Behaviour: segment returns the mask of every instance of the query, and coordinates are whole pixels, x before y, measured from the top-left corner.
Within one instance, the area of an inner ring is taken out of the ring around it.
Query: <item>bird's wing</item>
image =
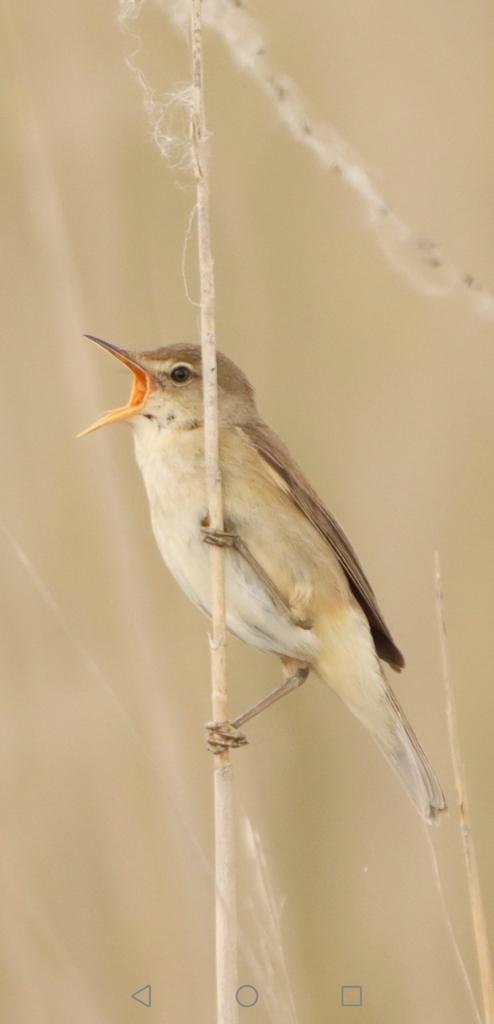
[[[272,470],[279,485],[291,498],[295,504],[330,545],[335,553],[347,577],[352,592],[367,616],[378,655],[398,671],[404,667],[404,658],[394,642],[382,616],[373,591],[350,543],[340,526],[324,505],[292,457],[288,449],[277,435],[261,419],[237,425]]]

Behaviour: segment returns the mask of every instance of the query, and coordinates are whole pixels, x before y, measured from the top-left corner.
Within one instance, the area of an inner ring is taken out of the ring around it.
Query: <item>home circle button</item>
[[[239,1005],[245,1008],[253,1007],[257,1003],[259,996],[257,989],[250,985],[241,985],[236,992],[236,999]]]

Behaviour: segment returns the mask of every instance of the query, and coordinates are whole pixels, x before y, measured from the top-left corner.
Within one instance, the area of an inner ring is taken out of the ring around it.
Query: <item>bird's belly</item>
[[[312,662],[317,654],[318,641],[312,632],[294,625],[285,614],[276,607],[264,586],[239,553],[231,549],[225,549],[226,618],[228,630],[242,640],[264,651]],[[200,527],[202,513],[196,509],[194,515],[187,511],[187,502],[179,509],[166,507],[161,502],[152,504],[152,524],[160,552],[169,569],[189,598],[210,617],[211,611],[210,551]]]
[[[141,469],[150,505],[153,530],[162,556],[169,569],[189,598],[210,617],[211,610],[210,547],[205,543],[201,523],[207,515],[207,502],[204,477],[203,454],[192,433],[178,436],[171,432],[158,435],[155,444],[144,444],[136,431],[135,436],[137,462]],[[276,607],[263,584],[238,552],[229,548],[225,552],[226,617],[228,631],[257,648],[277,654],[312,662],[316,660],[319,642],[313,632],[294,625],[286,615]]]

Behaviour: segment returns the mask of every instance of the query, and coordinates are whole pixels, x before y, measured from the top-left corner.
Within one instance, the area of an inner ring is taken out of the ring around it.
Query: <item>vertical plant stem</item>
[[[446,692],[446,704],[449,740],[453,763],[459,810],[461,831],[469,890],[473,924],[479,967],[485,1024],[494,1024],[494,988],[485,916],[468,802],[465,771],[460,749],[453,686],[449,666],[449,653],[445,619],[439,555],[434,552],[434,565],[436,592],[436,600],[443,676]]]
[[[216,357],[214,268],[210,239],[208,149],[204,99],[203,72],[202,0],[192,0],[192,150],[197,192],[197,214],[201,309],[200,313],[203,378],[206,472],[210,529],[223,531],[222,483],[219,462],[217,363]],[[233,780],[229,749],[214,754],[216,927],[217,1024],[236,1024],[238,1019],[237,986],[237,955]],[[225,722],[228,717],[227,701],[224,548],[211,545],[212,626],[211,657],[213,721]]]

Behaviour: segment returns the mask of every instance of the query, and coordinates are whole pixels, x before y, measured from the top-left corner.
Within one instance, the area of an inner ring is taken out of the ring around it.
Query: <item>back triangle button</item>
[[[131,999],[132,998],[139,1002],[143,1005],[149,1008],[151,1007],[151,985],[148,985],[138,990],[131,995]]]

